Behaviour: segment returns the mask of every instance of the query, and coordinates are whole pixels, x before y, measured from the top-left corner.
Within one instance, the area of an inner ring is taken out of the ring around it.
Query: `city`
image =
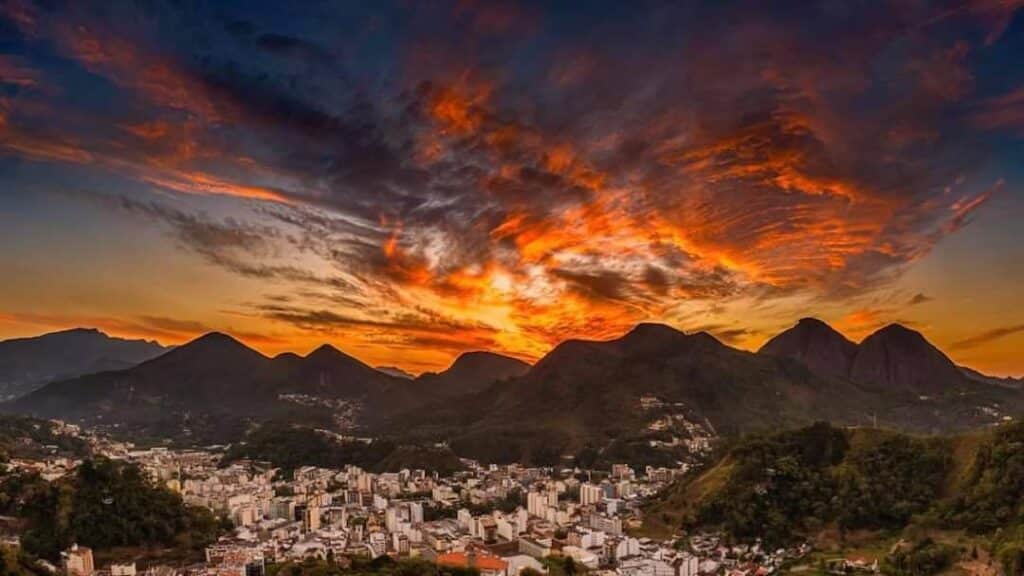
[[[0,0],[0,576],[1024,576],[1024,0]]]
[[[223,463],[223,450],[153,448],[139,449],[128,443],[81,431],[76,425],[56,424],[57,433],[85,439],[97,456],[138,465],[157,483],[180,495],[186,504],[205,507],[231,522],[232,532],[205,549],[205,562],[187,566],[138,566],[133,562],[97,566],[90,549],[76,544],[62,553],[63,571],[70,576],[154,574],[193,574],[263,576],[268,564],[317,560],[390,557],[398,559],[418,558],[442,566],[477,569],[483,576],[518,576],[524,569],[546,574],[551,564],[570,561],[589,571],[627,576],[695,576],[699,575],[756,576],[772,573],[784,562],[800,558],[808,551],[804,546],[766,551],[759,545],[728,545],[715,534],[699,535],[687,540],[657,540],[632,534],[642,525],[642,502],[686,472],[686,467],[636,470],[622,463],[607,471],[526,467],[519,465],[485,465],[465,460],[465,470],[446,478],[417,469],[375,474],[351,465],[341,470],[305,466],[286,473],[263,463],[248,461]],[[10,460],[12,471],[31,471],[53,480],[71,472],[78,463],[65,457],[39,461]],[[5,543],[17,544],[17,535],[7,535]]]

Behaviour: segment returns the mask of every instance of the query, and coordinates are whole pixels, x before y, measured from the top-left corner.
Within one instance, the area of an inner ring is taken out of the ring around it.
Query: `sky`
[[[642,321],[665,322],[686,332],[706,330],[728,344],[752,350],[805,315],[820,317],[856,341],[893,321],[919,330],[957,361],[995,375],[1024,375],[1024,192],[1024,0],[740,2],[601,2],[567,3],[458,1],[340,2],[83,2],[0,0],[0,339],[81,325],[177,345],[210,330],[226,331],[264,352],[307,351],[326,341],[373,365],[395,365],[414,372],[443,368],[461,351],[485,349],[534,360],[566,338],[611,338]]]

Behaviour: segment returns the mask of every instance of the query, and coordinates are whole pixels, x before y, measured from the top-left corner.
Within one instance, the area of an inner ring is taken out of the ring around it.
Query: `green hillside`
[[[777,434],[749,436],[737,442],[716,461],[673,484],[645,507],[645,531],[656,535],[681,534],[696,529],[719,530],[742,542],[760,538],[771,547],[831,535],[839,542],[907,539],[915,542],[890,554],[892,562],[914,563],[906,554],[935,555],[937,545],[928,545],[920,535],[937,531],[961,533],[961,541],[979,542],[1014,575],[1024,568],[1024,424],[1015,423],[964,435],[941,437],[920,437],[883,430],[855,428],[845,429],[823,424]]]

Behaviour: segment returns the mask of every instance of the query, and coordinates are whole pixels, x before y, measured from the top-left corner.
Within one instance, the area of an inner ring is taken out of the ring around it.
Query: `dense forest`
[[[376,472],[397,471],[404,468],[413,469],[417,468],[449,474],[463,469],[463,465],[451,450],[432,446],[398,444],[386,439],[376,439],[371,442],[355,440],[343,441],[331,434],[307,427],[283,423],[267,423],[248,433],[243,442],[236,443],[228,451],[222,460],[225,464],[243,459],[268,462],[286,473],[305,465],[329,468],[341,468],[351,464]]]
[[[844,429],[821,423],[801,429],[768,435],[751,436],[735,442],[718,460],[678,481],[645,508],[647,525],[669,530],[718,528],[737,540],[763,539],[770,546],[787,544],[832,527],[841,535],[860,529],[896,534],[910,527],[932,527],[984,536],[991,545],[991,552],[1011,575],[1024,571],[1024,424],[1016,423],[973,434],[954,437],[919,437],[874,429]],[[889,574],[928,574],[949,562],[955,551],[922,537],[887,557]]]
[[[186,506],[178,495],[162,487],[155,486],[137,466],[104,459],[84,461],[73,474],[50,483],[34,474],[5,473],[0,479],[0,513],[18,518],[26,525],[20,539],[24,551],[32,555],[53,561],[58,560],[60,552],[76,542],[99,551],[122,547],[167,547],[179,552],[199,552],[222,533],[225,525],[205,509]]]

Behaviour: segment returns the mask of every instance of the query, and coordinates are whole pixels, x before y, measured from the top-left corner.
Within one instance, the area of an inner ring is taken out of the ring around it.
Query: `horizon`
[[[645,320],[711,334],[730,346],[752,351],[805,315],[819,317],[855,342],[891,322],[920,331],[958,364],[997,376],[1024,376],[1024,247],[1016,232],[1024,212],[1024,69],[1013,65],[1024,50],[1021,3],[882,2],[853,9],[829,2],[767,8],[751,2],[691,3],[640,7],[601,2],[571,9],[543,2],[450,0],[427,4],[381,3],[330,9],[259,2],[213,7],[160,3],[91,6],[23,0],[0,5],[0,268],[0,340],[70,326],[94,326],[109,334],[176,345],[210,331],[226,332],[269,356],[328,343],[374,366],[395,366],[413,373],[442,370],[462,352],[480,349],[533,361],[567,338],[608,339]]]
[[[664,326],[687,335],[703,333],[711,335],[724,345],[759,354],[759,348],[776,336],[806,320],[821,322],[844,338],[859,346],[870,336],[891,327],[898,327],[918,333],[930,344],[937,347],[942,353],[949,356],[945,350],[929,339],[927,334],[896,322],[884,325],[858,339],[853,339],[827,322],[816,317],[807,316],[798,319],[790,327],[768,337],[757,349],[747,349],[734,346],[706,330],[687,330],[661,322],[639,322],[620,334],[602,339],[569,338],[556,344],[539,356],[531,357],[505,353],[486,349],[469,349],[462,351],[451,357],[447,363],[437,369],[417,371],[406,369],[396,363],[371,363],[329,341],[312,344],[309,349],[297,349],[269,352],[250,342],[229,332],[212,331],[196,335],[178,343],[167,343],[152,339],[138,339],[111,333],[100,328],[83,326],[70,327],[37,334],[0,339],[0,344],[10,339],[29,339],[77,330],[95,331],[112,338],[120,338],[130,340],[142,340],[160,345],[169,351],[208,336],[217,334],[229,337],[270,359],[289,354],[306,357],[322,347],[330,347],[352,357],[378,371],[398,370],[414,378],[431,373],[438,373],[448,369],[463,355],[477,353],[488,353],[500,355],[519,360],[533,366],[561,344],[569,340],[579,340],[601,342],[615,341],[624,337],[641,325]],[[1009,373],[1005,374],[986,372],[973,366],[958,362],[950,356],[951,360],[959,367],[975,370],[987,376],[1003,378],[1024,378],[1024,374]]]

